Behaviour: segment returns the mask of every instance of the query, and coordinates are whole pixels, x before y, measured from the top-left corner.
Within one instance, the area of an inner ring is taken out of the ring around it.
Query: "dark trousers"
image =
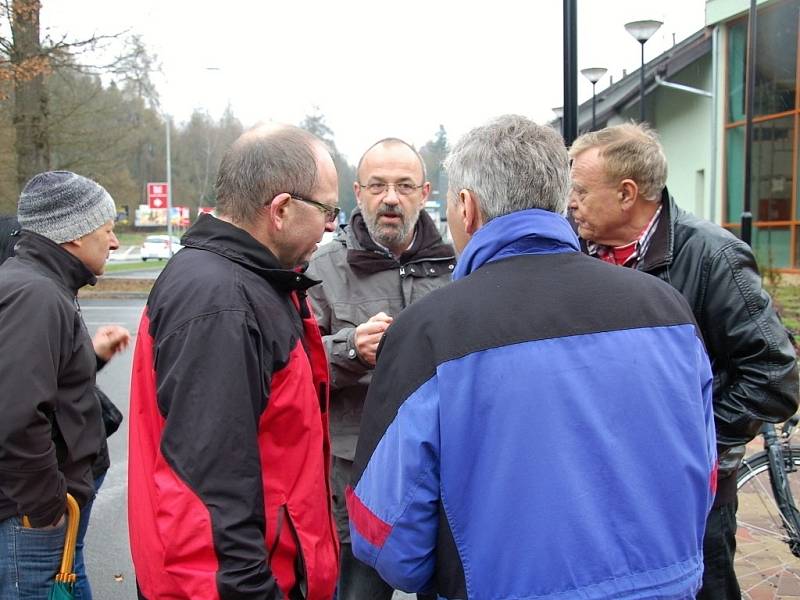
[[[707,521],[703,544],[704,562],[703,585],[697,596],[697,600],[741,600],[741,593],[734,569],[734,558],[736,547],[736,511],[739,503],[735,497],[733,501],[712,508]]]

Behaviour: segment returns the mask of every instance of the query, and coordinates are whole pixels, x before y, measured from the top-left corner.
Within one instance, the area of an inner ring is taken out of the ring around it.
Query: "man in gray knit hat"
[[[0,598],[23,597],[44,597],[58,567],[64,542],[65,514],[68,492],[83,509],[95,494],[91,467],[105,438],[101,416],[101,408],[93,387],[98,362],[108,359],[128,344],[129,334],[121,327],[103,327],[92,340],[83,322],[77,302],[77,289],[97,281],[110,251],[119,245],[113,231],[116,209],[110,195],[99,184],[71,172],[59,171],[37,174],[25,186],[19,200],[17,216],[22,229],[14,249],[16,255],[0,265],[0,414],[0,539],[0,547],[15,548],[17,552],[0,554]]]

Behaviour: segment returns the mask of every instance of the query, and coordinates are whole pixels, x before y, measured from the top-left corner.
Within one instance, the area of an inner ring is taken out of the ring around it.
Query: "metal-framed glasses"
[[[290,194],[291,198],[311,205],[321,211],[324,215],[327,223],[335,223],[340,212],[340,208],[310,199],[294,194]]]
[[[359,182],[359,186],[366,189],[371,194],[377,196],[388,192],[389,187],[393,187],[395,191],[398,195],[408,196],[424,186],[424,184],[416,185],[409,182],[390,183],[382,182],[375,182],[367,184],[363,184]]]

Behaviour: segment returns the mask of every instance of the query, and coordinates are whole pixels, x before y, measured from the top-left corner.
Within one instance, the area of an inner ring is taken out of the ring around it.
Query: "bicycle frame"
[[[789,538],[788,542],[792,553],[795,557],[800,557],[800,512],[795,505],[786,474],[795,470],[789,439],[796,422],[790,421],[784,425],[783,430],[779,436],[774,425],[765,423],[762,427],[761,431],[769,461],[769,476],[773,494],[782,517],[783,525]]]

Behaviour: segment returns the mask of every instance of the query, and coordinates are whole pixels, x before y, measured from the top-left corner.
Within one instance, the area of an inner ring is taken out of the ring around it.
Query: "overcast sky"
[[[204,108],[217,119],[228,102],[246,126],[265,119],[296,124],[317,106],[334,132],[337,146],[353,163],[372,141],[394,135],[420,146],[444,124],[451,143],[469,129],[505,112],[522,113],[542,123],[553,118],[552,108],[562,104],[562,0],[405,0],[401,2],[358,0],[321,1],[313,0],[228,0],[211,3],[182,0],[43,0],[42,25],[53,35],[67,35],[72,38],[127,29],[141,34],[149,49],[158,56],[164,73],[155,77],[164,108],[179,121],[185,120],[194,108]],[[665,23],[644,48],[647,61],[680,41],[704,26],[704,0],[578,0],[579,67],[606,67],[615,80],[639,66],[640,46],[624,29],[624,22],[642,19],[659,19]],[[579,75],[579,100],[591,97],[591,85]],[[609,84],[608,74],[598,85],[598,91]]]

